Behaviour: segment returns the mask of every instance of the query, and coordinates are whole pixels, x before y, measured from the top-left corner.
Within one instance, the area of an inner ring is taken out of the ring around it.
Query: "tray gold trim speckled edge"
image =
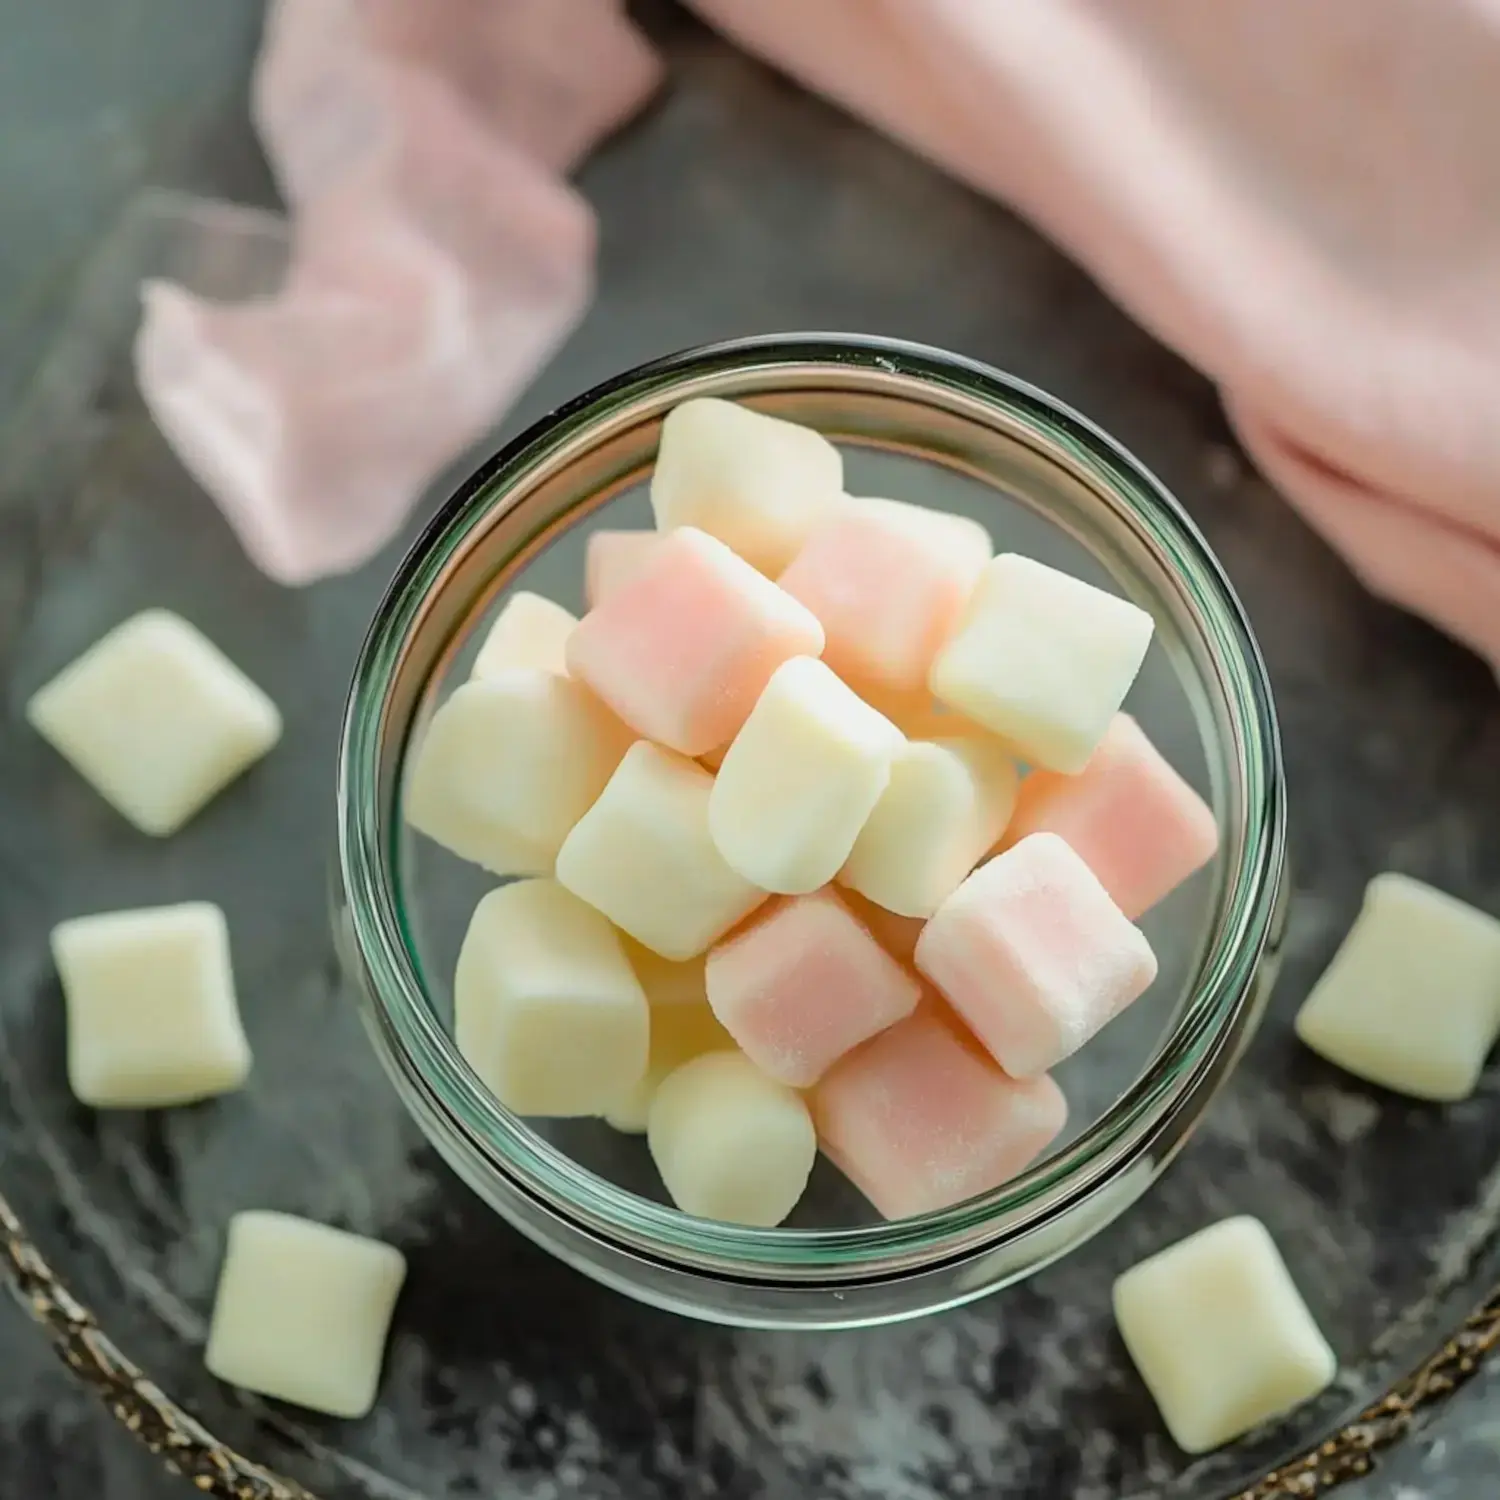
[[[0,1266],[14,1296],[42,1329],[62,1362],[101,1400],[114,1418],[141,1443],[204,1493],[225,1500],[317,1500],[306,1488],[238,1454],[189,1416],[112,1344],[90,1311],[72,1295],[32,1243],[8,1202],[0,1195]],[[1499,1288],[1435,1355],[1357,1418],[1314,1449],[1273,1471],[1233,1500],[1305,1500],[1372,1471],[1380,1453],[1409,1434],[1420,1415],[1461,1389],[1500,1348],[1500,1292]]]

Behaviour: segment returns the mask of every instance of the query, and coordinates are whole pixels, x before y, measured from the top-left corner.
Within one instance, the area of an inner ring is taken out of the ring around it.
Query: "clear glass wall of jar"
[[[982,366],[932,349],[852,336],[796,335],[728,343],[672,356],[612,380],[557,411],[507,446],[459,489],[402,564],[372,624],[355,671],[340,750],[334,921],[377,1053],[410,1113],[455,1171],[510,1223],[566,1262],[625,1293],[696,1317],[751,1326],[839,1327],[880,1323],[950,1307],[1030,1274],[1101,1229],[1144,1192],[1188,1136],[1254,1030],[1273,978],[1283,916],[1286,797],[1275,718],[1263,663],[1241,606],[1197,529],[1150,473],[1096,427],[1036,390]],[[738,399],[819,428],[846,448],[854,492],[880,492],[971,513],[988,523],[1001,549],[1025,551],[1117,589],[1154,614],[1158,639],[1130,707],[1215,805],[1223,846],[1217,865],[1147,921],[1164,974],[1120,1036],[1063,1080],[1075,1118],[1055,1153],[1003,1188],[948,1210],[892,1224],[812,1211],[806,1224],[761,1231],[692,1219],[601,1174],[576,1132],[543,1132],[503,1111],[460,1057],[448,1033],[448,978],[427,906],[436,901],[399,816],[402,769],[408,748],[497,601],[552,546],[602,523],[648,478],[662,417],[682,400],[704,394]]]

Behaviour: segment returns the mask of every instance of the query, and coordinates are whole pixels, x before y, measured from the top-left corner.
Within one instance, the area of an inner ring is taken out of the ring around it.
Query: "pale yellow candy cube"
[[[649,1053],[645,1071],[635,1085],[603,1114],[607,1124],[624,1133],[645,1133],[651,1104],[662,1081],[684,1063],[709,1052],[731,1049],[736,1045],[705,1001],[700,1004],[670,1004],[651,1007]]]
[[[838,879],[884,909],[906,917],[930,917],[971,872],[997,840],[1014,810],[1019,784],[1018,770],[1003,744],[985,735],[941,741],[910,741],[899,749],[892,763],[889,782],[860,833]]]
[[[627,1094],[647,1068],[650,1018],[646,998],[625,954],[619,936],[603,916],[550,879],[519,881],[488,894],[477,907],[460,951],[454,983],[454,1033],[459,1049],[497,1100],[517,1114],[544,1117],[598,1116]]]
[[[1295,1019],[1296,1034],[1310,1049],[1359,1077],[1418,1099],[1456,1101],[1473,1094],[1487,1055],[1500,1035],[1500,921],[1409,877],[1387,872],[1370,881],[1360,914]]]
[[[1238,1217],[1216,1223],[1140,1263],[1116,1279],[1113,1304],[1120,1333],[1175,1442],[1190,1454],[1207,1452],[1298,1406],[1326,1389],[1336,1375],[1336,1358],[1300,1295],[1268,1231],[1254,1218]]]
[[[406,1272],[405,1256],[392,1246],[286,1214],[250,1210],[231,1219],[205,1358],[210,1374],[235,1386],[337,1417],[358,1419],[373,1408],[391,1319]]]
[[[606,915],[620,929],[663,958],[681,962],[703,954],[714,941],[760,905],[767,893],[734,871],[718,851],[708,829],[712,776],[696,763],[643,740],[631,748],[599,798],[574,828],[557,859],[557,878],[563,885]]]
[[[1151,616],[1133,604],[1024,556],[1004,553],[984,567],[959,627],[934,661],[928,684],[936,698],[1008,741],[1031,764],[1072,774],[1081,770],[1102,739],[1142,665],[1155,627]]]
[[[776,672],[725,755],[714,782],[709,813],[714,842],[727,862],[748,880],[765,889],[784,894],[807,894],[833,879],[849,857],[858,836],[889,781],[892,760],[905,739],[890,721],[868,706],[821,661],[803,656],[784,663]]]
[[[657,1088],[650,1107],[647,1132],[649,1149],[673,1201],[684,1212],[704,1218],[760,1227],[779,1225],[792,1211],[805,1188],[817,1154],[817,1141],[810,1112],[799,1092],[769,1079],[737,1051],[720,1051],[697,1057],[671,1073]]]
[[[549,874],[565,838],[603,789],[631,742],[631,735],[583,685],[540,667],[508,667],[464,685],[439,707],[418,743],[406,790],[405,815],[410,825],[453,852],[500,875]]]
[[[707,1003],[705,954],[701,954],[681,962],[665,959],[626,934],[621,934],[625,951],[652,1007],[692,1006]]]
[[[77,1099],[96,1108],[148,1108],[193,1102],[241,1087],[250,1070],[251,1056],[236,1004],[227,925],[222,910],[208,902],[114,912],[66,920],[52,930],[51,943],[67,1009],[67,1066],[70,1085]]]
[[[689,525],[714,536],[767,576],[775,577],[789,564],[817,522],[840,505],[843,498],[843,464],[837,448],[811,428],[773,418],[726,400],[702,398],[684,402],[670,413],[663,424],[650,496],[658,527],[662,532]]]
[[[231,781],[269,751],[282,735],[281,717],[269,698],[190,623],[165,610],[154,609],[138,614],[112,630],[32,696],[26,710],[28,721],[100,794],[141,831],[160,837],[175,832]]]
[[[507,600],[485,636],[471,673],[474,679],[489,677],[506,668],[514,667],[537,668],[560,674],[566,674],[564,653],[566,641],[579,620],[572,613],[552,600],[528,591],[518,591]]]

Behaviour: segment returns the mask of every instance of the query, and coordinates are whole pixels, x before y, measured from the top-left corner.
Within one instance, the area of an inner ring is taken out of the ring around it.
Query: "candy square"
[[[924,919],[901,916],[873,903],[852,889],[843,886],[840,893],[844,902],[887,952],[905,966],[911,967],[914,962],[915,947],[925,923]]]
[[[708,1000],[719,1020],[749,1058],[768,1076],[800,1089],[813,1085],[840,1056],[912,1013],[922,994],[916,977],[895,961],[830,888],[781,902],[709,951],[706,973]]]
[[[708,833],[712,776],[697,764],[646,742],[637,742],[626,755],[601,795],[569,835],[557,860],[557,877],[564,886],[598,909],[627,934],[662,957],[680,962],[700,954],[765,900],[766,893],[731,869]]]
[[[1252,1217],[1223,1220],[1150,1257],[1119,1277],[1114,1285],[1114,1313],[1126,1347],[1150,1391],[1175,1442],[1189,1454],[1207,1453],[1326,1390],[1336,1373],[1336,1357],[1306,1307],[1268,1231]]]
[[[990,537],[981,525],[966,518],[892,500],[851,498],[821,522],[778,582],[818,618],[827,636],[822,659],[847,682],[913,693],[925,689],[933,659],[958,622],[979,574],[994,552]]]
[[[1328,967],[1304,1003],[1294,1023],[1298,1037],[1312,1050],[1354,1075],[1411,1097],[1434,1101],[1457,1101],[1473,1094],[1487,1055],[1500,1035],[1500,921],[1412,878],[1387,872],[1370,881],[1360,913]]]
[[[689,525],[718,538],[753,567],[774,578],[792,561],[816,523],[843,501],[843,469],[840,451],[813,429],[770,417],[728,401],[706,398],[683,402],[664,419],[651,487],[651,503],[661,532]]]
[[[707,1004],[706,979],[706,955],[700,954],[683,962],[665,959],[626,934],[621,933],[624,949],[652,1007],[688,1007]]]
[[[949,1207],[997,1187],[1019,1173],[1047,1148],[1066,1122],[1066,1101],[1050,1077],[1019,1081],[1008,1077],[935,1005],[928,1005],[839,1062],[814,1089],[814,1114],[822,1149],[886,1218],[895,1219]]]
[[[1048,771],[1035,771],[1024,780],[1005,839],[1007,846],[1040,830],[1058,834],[1080,855],[1127,917],[1135,920],[1212,858],[1218,847],[1218,825],[1210,808],[1161,755],[1132,717],[1118,713],[1085,768],[1074,777]]]
[[[1003,554],[983,569],[959,628],[936,658],[928,682],[935,697],[1012,743],[1021,757],[1034,765],[1072,774],[1081,771],[1104,735],[1142,664],[1155,627],[1150,615],[1129,602],[1021,555]]]
[[[789,1215],[802,1194],[816,1158],[817,1142],[807,1105],[798,1093],[764,1075],[738,1051],[719,1051],[693,1059],[669,1075],[656,1090],[648,1118],[648,1146],[673,1202],[685,1212],[703,1218],[771,1228]]]
[[[67,1014],[67,1065],[70,1087],[79,1100],[96,1108],[151,1108],[192,1102],[239,1088],[249,1073],[252,1058],[237,1008],[226,919],[219,908],[209,903],[198,902],[67,919],[52,930],[51,947],[63,990]]]
[[[1157,974],[1156,958],[1143,934],[1126,919],[1079,856],[1056,835],[1039,832],[977,869],[930,918],[918,941],[915,956],[918,969],[935,984],[1002,1068],[1016,1078],[1043,1074],[1079,1048],[1148,987]]]
[[[406,786],[405,815],[409,825],[461,856],[499,875],[550,874],[564,839],[601,792],[633,740],[631,735],[584,686],[552,671],[535,666],[502,668],[458,688],[437,710],[418,743]]]
[[[566,672],[564,649],[568,637],[578,622],[573,614],[552,600],[528,591],[517,591],[507,600],[485,636],[471,673],[475,680],[495,675],[501,670],[512,667],[535,668],[561,674]]]
[[[908,741],[894,756],[888,783],[859,834],[838,879],[889,911],[909,917],[930,917],[993,846],[1010,818],[1020,778],[1004,744],[988,736],[972,736],[944,741]]]
[[[230,782],[275,746],[282,732],[281,716],[269,698],[191,624],[168,611],[152,608],[114,628],[31,697],[26,710],[28,721],[101,795],[142,832],[161,837],[175,832]]]
[[[354,1418],[366,1416],[374,1404],[391,1318],[407,1270],[403,1254],[390,1245],[282,1213],[250,1211],[231,1218],[205,1358],[210,1374],[235,1386],[337,1417]]]
[[[516,1114],[547,1117],[599,1116],[624,1096],[646,1070],[650,1018],[646,998],[613,928],[604,917],[552,880],[514,882],[487,895],[476,908],[460,952],[454,982],[454,1034],[460,1050],[497,1099]]]
[[[585,616],[567,644],[567,664],[572,675],[592,688],[637,733],[688,756],[704,755],[734,737],[776,669],[790,657],[819,654],[823,645],[823,630],[808,611],[712,537],[687,527],[665,537],[635,573]]]
[[[696,1057],[715,1051],[733,1050],[735,1043],[706,1003],[693,1004],[669,1004],[651,1007],[649,1052],[645,1071],[625,1095],[613,1103],[603,1116],[607,1124],[624,1133],[642,1133],[646,1132],[651,1104],[662,1081],[679,1067]]]
[[[724,757],[713,786],[709,815],[714,842],[730,865],[761,888],[785,894],[806,894],[832,880],[849,856],[858,835],[888,783],[892,758],[904,741],[899,731],[817,660],[800,656],[778,668]]]
[[[585,554],[585,599],[590,608],[597,605],[637,573],[655,550],[661,539],[661,534],[654,531],[631,531],[597,530],[588,537]]]

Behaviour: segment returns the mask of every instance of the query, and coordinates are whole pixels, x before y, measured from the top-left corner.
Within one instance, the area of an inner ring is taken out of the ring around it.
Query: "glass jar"
[[[360,652],[344,722],[339,766],[336,928],[373,1042],[406,1107],[454,1170],[511,1224],[574,1267],[643,1301],[710,1320],[748,1326],[829,1328],[880,1323],[954,1306],[1032,1273],[1099,1230],[1144,1192],[1186,1139],[1254,1030],[1273,980],[1284,912],[1285,789],[1274,710],[1262,660],[1242,608],[1198,530],[1156,479],[1109,437],[1042,392],[976,363],[929,348],[855,336],[797,335],[725,343],[666,358],[609,381],[546,417],[482,466],[441,511],[400,566]],[[1001,1188],[945,1211],[896,1222],[860,1222],[848,1191],[816,1177],[811,1205],[787,1226],[766,1231],[695,1219],[673,1210],[615,1159],[645,1146],[623,1137],[606,1150],[602,1123],[559,1122],[545,1130],[499,1107],[457,1051],[447,1022],[452,955],[484,879],[413,845],[398,816],[407,750],[447,684],[460,678],[487,616],[507,591],[561,562],[576,589],[587,530],[642,502],[663,416],[683,399],[729,397],[821,429],[845,450],[852,493],[884,493],[978,516],[1003,550],[1023,551],[1115,589],[1154,614],[1157,639],[1127,707],[1214,806],[1222,834],[1219,859],[1146,919],[1163,970],[1156,986],[1059,1074],[1074,1114],[1070,1132],[1046,1159]]]

